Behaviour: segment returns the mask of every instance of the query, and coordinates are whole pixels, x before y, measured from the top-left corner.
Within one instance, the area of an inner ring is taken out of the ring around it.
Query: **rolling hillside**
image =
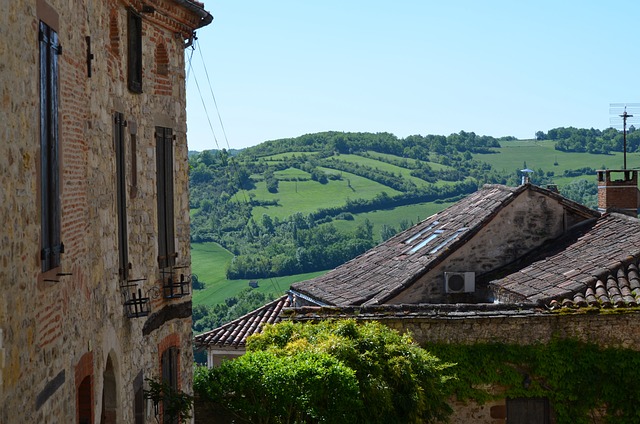
[[[291,283],[311,278],[363,252],[381,241],[444,208],[486,183],[517,185],[520,181],[520,169],[527,167],[533,170],[532,182],[539,185],[557,184],[563,194],[589,205],[594,201],[595,169],[622,167],[622,153],[608,150],[604,153],[573,152],[555,149],[559,140],[516,140],[510,137],[500,139],[463,132],[447,136],[412,136],[401,140],[388,133],[347,133],[330,132],[306,135],[293,139],[270,141],[239,152],[211,151],[190,154],[190,166],[193,270],[206,287],[194,292],[194,304],[215,306],[246,291],[250,280],[258,280],[258,287],[254,291],[273,297],[284,293]],[[640,154],[634,152],[626,155],[632,168],[640,165]],[[574,138],[577,130],[569,133]]]

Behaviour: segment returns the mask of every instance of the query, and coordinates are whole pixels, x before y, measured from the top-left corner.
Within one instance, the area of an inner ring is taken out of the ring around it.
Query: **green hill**
[[[274,140],[230,154],[225,151],[190,152],[190,196],[193,269],[206,288],[194,292],[194,304],[216,305],[245,291],[250,280],[258,280],[260,285],[254,291],[274,296],[284,292],[292,282],[306,279],[332,268],[361,253],[381,241],[442,209],[486,183],[517,185],[520,181],[519,169],[533,168],[532,182],[539,185],[557,184],[564,195],[591,206],[595,200],[595,169],[622,167],[621,133],[611,129],[605,131],[561,128],[537,134],[539,140],[517,140],[512,137],[495,138],[462,131],[448,136],[416,135],[400,139],[389,133],[353,133],[331,132],[308,134],[292,139]],[[640,165],[640,131],[630,137],[628,159],[631,168]]]

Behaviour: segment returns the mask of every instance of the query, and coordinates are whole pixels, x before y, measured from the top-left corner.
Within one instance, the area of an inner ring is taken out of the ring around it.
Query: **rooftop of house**
[[[636,306],[640,300],[640,280],[638,272],[638,263],[640,259],[640,219],[616,213],[607,213],[597,219],[589,220],[565,236],[538,249],[525,257],[518,263],[485,277],[490,280],[489,286],[497,301],[513,303],[519,302],[534,303],[557,307],[561,305],[584,306]],[[505,275],[498,278],[497,274]]]
[[[222,326],[195,336],[195,344],[198,348],[237,349],[245,349],[247,337],[250,335],[259,333],[265,324],[273,324],[280,321],[280,314],[283,309],[290,306],[289,296],[285,295],[257,309]]]
[[[435,214],[411,228],[398,234],[354,259],[319,277],[291,285],[292,293],[310,300],[317,305],[338,305],[342,306],[383,304],[398,293],[402,291],[468,241],[486,225],[505,207],[526,190],[538,192],[560,203],[567,210],[584,220],[594,219],[601,215],[597,212],[565,198],[554,192],[529,184],[514,187],[496,185],[488,185],[439,213]]]

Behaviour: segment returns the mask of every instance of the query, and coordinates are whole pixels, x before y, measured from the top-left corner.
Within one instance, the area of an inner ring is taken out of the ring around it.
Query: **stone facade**
[[[190,0],[159,0],[143,3],[136,0],[107,0],[103,1],[21,0],[6,3],[0,15],[0,120],[3,124],[0,151],[0,219],[4,226],[0,234],[0,282],[3,294],[0,298],[0,423],[156,423],[153,408],[139,397],[146,378],[160,380],[164,352],[171,349],[179,353],[171,366],[177,366],[177,387],[190,393],[192,384],[191,295],[165,298],[162,293],[172,269],[159,269],[159,215],[156,136],[157,128],[169,128],[174,138],[170,142],[172,159],[173,203],[169,236],[175,245],[175,274],[190,275],[185,75],[184,48],[194,31],[212,20],[201,4]],[[53,164],[59,192],[52,201],[59,200],[59,236],[65,248],[54,267],[44,267],[44,217],[52,212],[44,208],[43,179],[47,178],[41,146],[42,113],[41,22],[58,35],[57,70],[52,77],[59,94],[55,109],[50,109],[58,146],[58,162]],[[133,92],[128,87],[131,17],[141,24],[140,51],[141,91]],[[150,298],[148,314],[128,317],[124,304],[136,292]],[[123,173],[116,172],[116,114],[122,116]],[[124,214],[120,213],[116,176],[124,175]],[[119,232],[125,235],[126,248],[119,241]],[[123,249],[129,265],[121,265]]]

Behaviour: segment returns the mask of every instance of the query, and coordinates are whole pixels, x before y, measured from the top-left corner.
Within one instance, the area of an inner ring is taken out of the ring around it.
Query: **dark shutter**
[[[128,277],[128,236],[127,227],[126,176],[125,143],[125,133],[124,129],[126,124],[122,113],[116,112],[114,115],[114,126],[113,130],[114,138],[116,161],[116,185],[118,228],[119,269],[119,276],[125,281]]]
[[[135,93],[142,93],[142,18],[134,10],[130,9],[128,11],[128,86],[129,90]]]
[[[144,414],[145,404],[143,384],[143,373],[144,372],[140,371],[134,380],[133,384],[134,394],[134,420],[135,424],[144,424]]]
[[[40,116],[41,206],[42,270],[47,271],[60,265],[60,255],[63,251],[63,246],[61,242],[60,203],[58,103],[58,56],[61,52],[57,33],[44,23],[40,22],[39,34],[40,44]]]
[[[156,127],[156,156],[157,178],[157,200],[158,222],[158,261],[161,268],[169,267],[174,265],[176,257],[174,235],[174,204],[173,173],[173,133],[170,128]]]
[[[507,422],[510,424],[549,424],[550,420],[550,411],[548,399],[544,398],[517,398],[515,399],[507,399]]]
[[[178,390],[178,363],[179,349],[176,347],[170,347],[163,352],[161,360],[162,376],[163,382],[165,383],[174,390]],[[163,404],[163,423],[168,424],[178,424],[178,417],[172,417],[166,413],[167,409]]]

